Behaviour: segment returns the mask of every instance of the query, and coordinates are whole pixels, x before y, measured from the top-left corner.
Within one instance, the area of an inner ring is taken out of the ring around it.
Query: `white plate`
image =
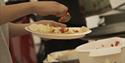
[[[26,30],[42,38],[53,39],[72,39],[81,38],[85,36],[87,34],[91,32],[91,30],[85,31],[87,32],[79,33],[75,33],[69,34],[61,33],[63,34],[59,33],[61,34],[53,33],[42,33],[34,32],[31,30],[27,28],[29,27],[25,27]],[[72,27],[68,29],[75,29],[73,30],[80,29],[79,27],[78,27]]]

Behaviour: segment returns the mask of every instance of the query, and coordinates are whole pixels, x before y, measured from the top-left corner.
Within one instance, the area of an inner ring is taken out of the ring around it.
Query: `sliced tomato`
[[[61,29],[60,27],[60,32],[63,33],[65,32],[65,28],[63,26]]]

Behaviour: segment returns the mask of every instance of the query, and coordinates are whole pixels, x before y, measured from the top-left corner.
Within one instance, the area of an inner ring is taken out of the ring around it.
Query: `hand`
[[[41,24],[46,24],[44,25],[49,24],[50,26],[61,27],[66,27],[66,25],[61,23],[56,22],[52,20],[41,20],[34,23]]]
[[[65,6],[59,3],[52,1],[40,1],[42,2],[38,1],[40,2],[30,2],[33,4],[33,8],[34,12],[38,14],[39,15],[45,16],[50,15],[54,15],[59,16],[59,17],[64,15],[68,10],[69,9]]]
[[[67,12],[63,17],[62,15],[58,21],[61,23],[65,23],[68,22],[71,18],[70,14]]]

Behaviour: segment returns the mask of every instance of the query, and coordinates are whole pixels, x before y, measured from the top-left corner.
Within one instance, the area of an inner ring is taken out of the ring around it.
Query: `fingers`
[[[57,10],[58,11],[54,14],[59,17],[63,16],[67,13],[68,9],[67,7],[61,4],[59,4],[61,5],[56,8]]]
[[[68,8],[62,4],[58,3],[59,2],[49,1],[42,1],[40,2],[34,2],[33,5],[33,11],[39,15],[43,16],[50,15],[55,15],[60,17],[61,16],[65,14],[68,10]]]
[[[71,18],[70,14],[68,12],[66,13],[62,16],[60,18],[58,21],[62,23],[68,22]]]
[[[53,3],[49,6],[52,6],[53,9],[51,10],[50,8],[50,12],[51,11],[55,10],[56,11],[55,14],[57,16],[63,16],[68,10],[68,8],[64,5],[55,1],[45,1],[48,2]]]
[[[66,27],[66,25],[61,23],[56,22],[52,22],[51,25],[57,27]]]
[[[50,19],[48,24],[51,26],[60,27],[66,27],[66,25],[61,23],[56,22],[51,20]]]
[[[66,27],[66,25],[61,23],[56,22],[52,20],[42,20],[35,22],[38,24],[45,24],[45,25],[49,24],[50,26],[59,27]]]

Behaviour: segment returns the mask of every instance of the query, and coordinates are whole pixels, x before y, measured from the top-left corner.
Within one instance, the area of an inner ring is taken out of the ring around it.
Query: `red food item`
[[[121,43],[118,41],[117,41],[115,42],[115,46],[117,46]]]
[[[59,21],[60,22],[62,22],[66,19],[64,18],[66,17],[62,16]]]
[[[64,33],[65,32],[65,28],[63,27],[60,29],[61,33]]]
[[[59,22],[65,22],[65,18],[68,14],[68,10],[61,18],[60,16]]]

